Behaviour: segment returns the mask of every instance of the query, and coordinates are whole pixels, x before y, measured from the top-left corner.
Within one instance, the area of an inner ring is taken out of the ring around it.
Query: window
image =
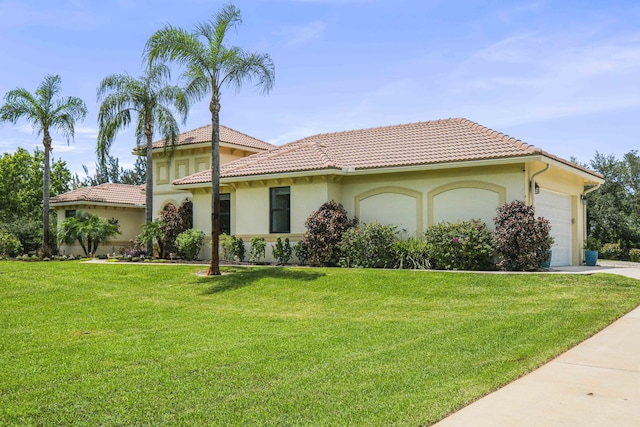
[[[220,196],[220,234],[224,233],[231,236],[231,208],[230,193],[221,193]]]
[[[65,218],[75,217],[76,215],[76,210],[65,210]]]
[[[270,233],[290,233],[290,187],[275,187],[270,189]]]

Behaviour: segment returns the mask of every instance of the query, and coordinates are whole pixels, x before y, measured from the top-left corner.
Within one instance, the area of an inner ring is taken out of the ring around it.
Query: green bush
[[[12,234],[0,231],[0,257],[1,255],[13,257],[20,255],[22,252],[23,248],[22,244],[18,238]]]
[[[396,263],[396,267],[400,269],[426,269],[430,268],[430,263],[428,259],[428,247],[426,241],[413,238],[408,238],[410,239],[397,241],[394,248]]]
[[[425,234],[428,258],[432,268],[448,270],[483,270],[494,269],[495,240],[493,234],[487,227],[485,223],[479,220],[470,220],[454,223],[439,223],[428,228]]]
[[[38,250],[42,244],[42,231],[43,225],[41,219],[31,219],[28,217],[19,217],[10,222],[0,224],[0,232],[5,232],[11,234],[20,240],[23,248],[22,250],[26,253]],[[51,239],[50,242],[55,242],[55,239]]]
[[[602,246],[602,248],[599,253],[599,258],[604,259],[617,260],[622,258],[623,252],[620,243],[607,243]]]
[[[550,235],[551,227],[549,221],[541,217],[535,217],[535,208],[519,200],[506,204],[499,208],[495,221],[496,227],[495,231],[496,247],[499,258],[499,267],[505,270],[514,271],[529,271],[541,269],[543,264],[548,258],[548,253],[554,240]]]
[[[311,214],[307,219],[305,223],[307,230],[303,238],[303,240],[308,252],[310,262],[315,265],[338,265],[340,260],[340,251],[339,246],[344,232],[357,225],[357,218],[349,219],[347,212],[342,205],[334,201],[330,201],[322,205],[319,210]]]
[[[276,245],[272,245],[272,253],[277,265],[283,265],[289,262],[293,251],[288,237],[283,241],[279,236],[275,244]]]
[[[266,242],[264,238],[260,237],[254,237],[251,241],[251,245],[249,253],[249,261],[255,263],[260,263],[265,256]]]
[[[195,229],[189,229],[179,234],[175,240],[175,245],[179,254],[189,260],[196,260],[204,240],[205,235],[202,231]]]
[[[306,245],[304,241],[299,241],[301,242],[297,242],[293,247],[293,250],[296,257],[301,265],[305,264],[309,258],[309,253]]]
[[[396,233],[396,226],[380,224],[381,223],[371,223],[351,228],[342,235],[342,240],[340,244],[340,250],[342,255],[340,259],[340,265],[344,267],[387,268],[395,266],[395,255],[394,248],[398,239]]]
[[[234,246],[233,253],[235,257],[239,262],[243,262],[245,258],[246,254],[246,249],[242,238],[235,238],[235,236],[233,236],[235,240],[234,241]]]
[[[221,251],[222,259],[226,261],[233,261],[235,244],[235,236],[228,235],[224,233],[219,236],[219,246]]]
[[[629,256],[631,261],[634,262],[640,262],[640,249],[631,249],[629,252]]]

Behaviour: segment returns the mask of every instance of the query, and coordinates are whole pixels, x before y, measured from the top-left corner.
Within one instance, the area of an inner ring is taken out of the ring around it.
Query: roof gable
[[[222,125],[220,125],[220,142],[249,148],[255,150],[269,150],[276,146],[263,141]],[[180,134],[176,146],[180,146],[203,143],[211,143],[212,125],[207,125]],[[164,145],[164,140],[153,141],[153,148],[162,148]]]

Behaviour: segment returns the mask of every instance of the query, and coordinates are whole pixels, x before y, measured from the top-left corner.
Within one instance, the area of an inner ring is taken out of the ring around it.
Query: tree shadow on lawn
[[[316,280],[326,274],[315,271],[306,271],[294,270],[287,268],[243,268],[233,270],[232,272],[221,276],[210,276],[198,278],[198,283],[204,284],[209,283],[213,285],[205,291],[204,294],[215,294],[240,289],[252,285],[253,283],[262,279],[274,279],[286,281],[300,281],[305,282]]]

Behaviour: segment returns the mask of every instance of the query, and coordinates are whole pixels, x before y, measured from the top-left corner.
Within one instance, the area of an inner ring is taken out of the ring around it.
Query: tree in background
[[[148,41],[145,50],[151,64],[161,61],[174,61],[187,68],[182,75],[186,82],[186,92],[191,101],[197,101],[211,93],[209,106],[212,124],[211,166],[212,186],[211,211],[211,261],[208,274],[219,275],[220,194],[219,119],[221,91],[223,86],[239,89],[244,81],[256,80],[256,84],[263,92],[267,92],[273,87],[275,76],[274,65],[269,55],[265,54],[246,52],[237,46],[229,46],[224,42],[229,29],[235,29],[241,22],[241,12],[234,6],[230,4],[224,6],[211,20],[196,25],[194,31],[190,32],[168,25],[154,34]]]
[[[614,155],[604,155],[598,152],[590,163],[590,167],[604,176],[605,182],[599,189],[587,195],[587,224],[588,234],[598,239],[604,243],[620,243],[624,254],[632,248],[640,247],[640,157],[637,151],[631,151],[618,160]]]
[[[0,201],[0,223],[10,222],[19,217],[25,217],[36,220],[40,216],[42,199],[44,160],[44,154],[42,150],[36,149],[32,154],[25,149],[19,147],[14,153],[4,153],[0,158]],[[65,161],[53,159],[51,166],[50,185],[50,195],[57,195],[69,191],[69,185],[71,174]]]
[[[188,105],[184,91],[178,87],[169,85],[170,69],[162,64],[150,65],[141,77],[135,78],[127,74],[114,74],[106,77],[101,83],[98,89],[98,99],[101,103],[98,120],[99,130],[97,148],[98,162],[102,167],[107,168],[109,150],[118,132],[126,128],[132,122],[132,113],[137,114],[136,131],[136,141],[138,150],[146,154],[146,165],[150,173],[146,174],[146,222],[150,224],[153,220],[153,178],[152,151],[154,134],[160,135],[163,139],[165,147],[172,147],[177,142],[179,133],[178,124],[174,117],[172,110],[176,110],[184,123],[187,119]],[[147,241],[147,251],[152,253],[152,241]]]
[[[52,140],[51,131],[59,132],[67,139],[67,143],[74,138],[75,121],[84,120],[87,113],[86,104],[79,98],[70,96],[65,98],[59,97],[61,86],[61,80],[59,76],[47,75],[34,94],[22,88],[17,88],[10,91],[5,95],[5,103],[0,109],[0,123],[5,122],[15,123],[20,119],[24,119],[31,124],[34,131],[43,136],[44,157],[42,213],[43,223],[43,236],[42,249],[45,256],[51,253],[49,237],[50,179],[51,174],[50,159],[50,153],[52,149]]]
[[[146,158],[142,156],[137,156],[134,166],[130,169],[126,169],[120,166],[118,158],[110,156],[107,156],[106,164],[102,165],[99,163],[94,164],[96,169],[94,174],[90,175],[87,166],[83,165],[85,176],[81,181],[77,174],[73,177],[71,187],[74,189],[91,186],[95,186],[106,183],[112,183],[134,185],[141,185],[146,183]]]
[[[41,246],[43,238],[42,234],[43,228],[42,215],[44,154],[42,150],[36,149],[32,154],[25,149],[19,147],[14,153],[5,153],[0,158],[0,213],[0,231],[11,234],[19,239],[25,253],[34,252]],[[50,194],[54,196],[68,191],[71,174],[65,161],[53,159],[51,166]],[[55,220],[50,220],[51,225],[49,229],[50,243],[54,250],[55,236]]]

